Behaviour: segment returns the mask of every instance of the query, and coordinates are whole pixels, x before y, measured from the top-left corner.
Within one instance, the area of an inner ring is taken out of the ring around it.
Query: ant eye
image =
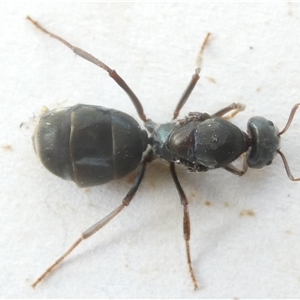
[[[272,164],[272,160],[271,160],[265,165],[271,165]]]
[[[274,126],[274,123],[272,121],[268,121],[268,123],[270,126]]]

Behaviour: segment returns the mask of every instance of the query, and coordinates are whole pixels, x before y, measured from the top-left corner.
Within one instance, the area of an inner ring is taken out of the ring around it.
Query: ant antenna
[[[291,181],[300,181],[300,177],[295,179],[291,172],[286,158],[283,153],[279,150],[277,150],[278,154],[281,156],[287,175]],[[300,105],[300,103],[297,103],[292,109],[286,125],[283,130],[279,132],[278,136],[280,136],[286,132],[290,126],[294,117],[296,112]]]

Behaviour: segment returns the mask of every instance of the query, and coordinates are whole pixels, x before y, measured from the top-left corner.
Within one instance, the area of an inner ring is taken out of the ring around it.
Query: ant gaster
[[[194,289],[198,288],[197,281],[193,270],[190,252],[190,221],[188,207],[188,201],[177,176],[175,169],[176,164],[186,167],[190,172],[202,172],[218,168],[222,168],[236,175],[242,176],[246,172],[248,167],[258,169],[271,164],[275,154],[279,153],[283,161],[288,177],[293,181],[299,181],[300,178],[294,178],[283,153],[279,150],[280,136],[287,131],[300,104],[296,104],[292,109],[285,128],[279,132],[272,122],[262,117],[252,117],[248,122],[248,134],[242,131],[228,120],[246,107],[242,104],[233,103],[211,115],[206,113],[190,112],[184,119],[177,119],[180,111],[186,102],[200,77],[203,52],[210,36],[208,32],[198,55],[197,67],[186,89],[178,103],[173,114],[173,121],[162,124],[158,124],[146,118],[142,105],[136,96],[126,83],[117,73],[95,57],[47,30],[31,18],[27,17],[37,28],[64,44],[76,54],[108,72],[109,76],[127,93],[150,136],[138,124],[132,117],[120,111],[97,106],[80,104],[70,107],[50,111],[41,116],[33,137],[35,151],[46,168],[54,174],[63,178],[72,180],[80,187],[88,187],[102,184],[126,176],[137,168],[137,173],[132,186],[120,205],[107,216],[82,233],[81,237],[52,265],[31,285],[35,287],[83,241],[98,231],[129,205],[139,187],[144,175],[147,164],[157,158],[163,159],[169,163],[171,175],[178,192],[183,209],[183,227],[187,261]],[[242,171],[230,164],[245,152]]]

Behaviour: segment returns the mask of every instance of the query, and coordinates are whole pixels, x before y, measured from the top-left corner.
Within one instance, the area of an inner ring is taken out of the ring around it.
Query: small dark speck
[[[154,190],[155,187],[155,183],[152,181],[150,181],[150,185]]]
[[[4,145],[2,146],[3,150],[8,151],[13,151],[13,149],[12,145]]]
[[[251,217],[255,216],[255,213],[251,210],[245,209],[240,212],[240,216],[251,216]]]
[[[210,77],[206,77],[209,81],[215,84],[216,82],[216,80],[214,78]]]
[[[136,172],[135,171],[131,172],[128,176],[127,174],[126,179],[127,183],[132,184],[133,184],[134,180],[136,176]]]
[[[190,198],[195,198],[196,197],[195,193],[192,192],[190,195]]]
[[[251,51],[253,48],[252,46],[249,47]]]
[[[211,206],[211,202],[207,201],[205,203],[206,206]]]

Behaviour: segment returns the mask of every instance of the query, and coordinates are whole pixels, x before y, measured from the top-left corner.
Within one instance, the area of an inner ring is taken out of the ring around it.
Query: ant
[[[179,195],[180,201],[183,207],[183,228],[188,267],[195,291],[198,287],[192,264],[190,249],[190,222],[188,206],[188,201],[177,176],[175,165],[183,166],[190,172],[204,172],[218,168],[222,168],[236,175],[241,176],[245,174],[248,167],[259,169],[271,164],[274,157],[277,153],[281,156],[288,178],[293,181],[300,181],[292,175],[286,159],[280,149],[280,138],[288,129],[300,104],[296,104],[292,109],[286,125],[283,130],[279,131],[273,122],[258,116],[249,119],[247,133],[242,131],[228,120],[246,108],[241,103],[233,103],[211,115],[207,113],[191,112],[185,117],[181,119],[177,118],[180,111],[188,99],[200,77],[204,49],[209,39],[210,33],[205,38],[197,58],[197,67],[187,87],[174,110],[172,122],[158,124],[145,116],[143,107],[138,98],[122,78],[113,70],[101,61],[85,51],[74,46],[62,38],[48,31],[37,22],[28,16],[27,19],[39,29],[62,43],[69,48],[76,54],[108,72],[109,76],[127,93],[146,129],[142,130],[135,119],[123,112],[98,106],[80,104],[70,107],[52,110],[42,115],[36,127],[33,139],[34,148],[42,163],[49,171],[62,178],[74,181],[80,187],[88,187],[102,184],[124,177],[133,171],[138,170],[131,188],[118,207],[105,217],[83,232],[81,237],[31,285],[35,287],[83,241],[98,231],[130,204],[143,179],[147,165],[155,159],[161,159],[169,163],[170,172]],[[232,162],[242,155],[244,156],[244,164],[241,170],[235,167]]]

